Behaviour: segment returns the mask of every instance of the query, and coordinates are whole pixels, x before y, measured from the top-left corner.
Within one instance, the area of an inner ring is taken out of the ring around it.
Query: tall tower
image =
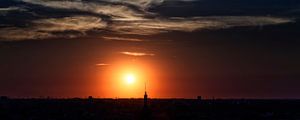
[[[144,102],[144,106],[142,112],[142,118],[140,119],[145,120],[151,120],[151,112],[148,105],[148,97],[146,89],[146,80],[145,82],[145,87]]]
[[[145,88],[144,101],[144,108],[147,108],[148,104],[147,101],[148,103],[148,96],[146,90],[146,81],[145,84]]]

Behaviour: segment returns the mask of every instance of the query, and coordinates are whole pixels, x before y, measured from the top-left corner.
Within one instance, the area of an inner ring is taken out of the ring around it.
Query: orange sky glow
[[[145,88],[145,82],[147,86],[146,88],[148,93],[150,93],[154,96],[159,96],[159,92],[155,92],[159,89],[160,85],[158,79],[158,75],[157,71],[154,66],[149,63],[131,60],[126,62],[122,61],[120,62],[116,62],[108,66],[103,67],[101,73],[98,78],[99,80],[99,84],[98,82],[99,88],[99,93],[101,93],[101,97],[110,98],[139,98],[143,96]]]

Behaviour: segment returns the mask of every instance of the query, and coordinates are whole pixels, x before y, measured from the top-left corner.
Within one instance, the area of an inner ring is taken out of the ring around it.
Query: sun
[[[136,79],[136,76],[133,74],[126,74],[124,77],[125,82],[130,85],[130,84],[134,84]]]
[[[101,65],[102,67],[100,71],[99,69],[99,74],[97,74],[99,77],[98,83],[99,87],[95,87],[95,92],[96,94],[98,89],[99,93],[102,97],[106,97],[111,98],[111,97],[124,98],[138,98],[143,97],[145,89],[146,89],[146,82],[147,84],[147,92],[151,93],[151,95],[155,95],[153,93],[157,91],[158,91],[159,86],[158,82],[155,82],[160,79],[159,78],[158,73],[162,73],[156,70],[154,71],[155,66],[156,64],[146,61],[145,63],[139,60],[134,61],[130,60],[131,61],[112,61],[110,65]]]

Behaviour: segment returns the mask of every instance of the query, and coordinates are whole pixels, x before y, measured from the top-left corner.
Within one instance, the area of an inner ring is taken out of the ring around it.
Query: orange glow
[[[101,95],[101,97],[114,98],[116,97],[121,98],[139,98],[143,97],[143,96],[145,88],[144,86],[146,82],[147,84],[147,92],[150,93],[155,89],[158,88],[158,84],[156,82],[156,74],[154,74],[154,67],[149,63],[142,62],[136,61],[121,61],[123,62],[119,62],[111,63],[111,65],[102,67],[101,70],[103,71],[99,71],[99,95]]]

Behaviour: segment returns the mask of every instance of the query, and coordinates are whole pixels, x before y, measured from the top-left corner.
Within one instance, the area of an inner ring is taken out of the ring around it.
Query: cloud
[[[105,15],[109,16],[113,19],[133,20],[136,20],[143,19],[143,17],[145,13],[134,10],[125,5],[111,4],[107,4],[95,2],[85,2],[78,0],[77,1],[73,0],[68,1],[64,0],[22,0],[25,2],[33,4],[40,5],[53,8],[61,9],[85,11],[85,12],[89,12],[101,15]]]
[[[102,63],[98,63],[100,64],[96,64],[96,66],[109,66],[111,64]]]
[[[211,29],[222,29],[243,26],[258,26],[280,24],[293,22],[293,19],[287,18],[264,16],[216,16],[194,17],[166,17],[162,16],[157,13],[152,13],[148,11],[148,8],[154,5],[163,4],[164,0],[85,0],[20,0],[27,4],[23,4],[23,8],[13,6],[5,8],[0,8],[0,14],[3,13],[10,14],[6,11],[27,11],[24,8],[28,8],[38,5],[42,6],[39,9],[43,9],[43,12],[34,11],[38,9],[31,9],[27,12],[30,12],[37,14],[38,18],[26,17],[21,17],[25,20],[18,20],[24,23],[22,27],[5,24],[0,24],[0,40],[15,40],[38,39],[42,39],[60,37],[64,37],[71,38],[86,35],[88,31],[100,32],[103,30],[117,34],[144,35],[150,35],[174,31],[181,31],[190,32],[198,30]],[[136,42],[145,41],[140,39],[130,38],[124,38],[112,36],[104,36],[103,38],[107,40],[132,41]],[[61,12],[66,11],[62,17],[59,13],[55,15],[49,15],[49,8],[56,9]]]
[[[20,7],[12,6],[10,7],[4,8],[0,8],[0,12],[4,12],[15,11],[26,11],[26,9]]]
[[[88,16],[73,16],[73,17],[55,18],[45,19],[34,21],[32,22],[37,25],[36,26],[36,27],[39,31],[54,32],[72,31],[79,31],[83,33],[90,30],[95,29],[99,29],[104,28],[108,25],[104,22],[103,22],[101,18],[94,17]]]
[[[138,57],[147,56],[153,56],[156,54],[148,53],[134,52],[129,52],[125,51],[127,52],[121,52],[121,54],[132,56]]]
[[[0,15],[5,15],[9,13],[9,12],[20,11],[28,11],[25,9],[20,7],[12,6],[10,7],[4,8],[0,8]]]
[[[129,38],[119,37],[115,37],[103,36],[105,37],[101,37],[105,39],[105,40],[116,41],[123,41],[136,42],[141,42],[145,41],[145,40],[133,38]]]
[[[44,32],[40,32],[32,29],[30,28],[22,28],[12,27],[8,27],[6,28],[2,28],[0,31],[0,39],[3,41],[10,41],[14,40],[14,41],[30,39],[42,39],[55,37],[52,34]]]
[[[165,1],[163,0],[105,0],[107,1],[121,3],[126,3],[138,6],[145,9],[153,5],[158,5],[163,3]]]
[[[106,23],[101,20],[101,18],[88,16],[74,16],[72,17],[56,18],[44,19],[36,20],[32,21],[31,26],[29,27],[24,27],[20,28],[16,27],[11,27],[1,28],[0,31],[0,39],[14,40],[35,39],[41,39],[59,37],[67,37],[71,38],[81,36],[79,35],[84,35],[87,31],[95,29],[103,29],[107,26]],[[80,32],[80,34],[79,34],[75,32]]]
[[[182,18],[152,19],[148,19],[132,21],[122,22],[124,21],[118,21],[114,23],[116,24],[111,25],[111,29],[116,32],[123,34],[151,35],[155,34],[172,31],[182,31],[191,32],[196,30],[209,29],[221,29],[233,27],[244,26],[260,26],[265,25],[280,24],[284,23],[293,22],[293,20],[288,18],[267,17],[261,16],[215,16],[211,17],[202,17]]]
[[[147,20],[134,21],[126,22],[117,22],[111,26],[112,30],[118,32],[122,34],[130,34],[145,35],[149,35],[161,33],[171,31],[193,31],[197,29],[206,28],[210,26],[219,24],[213,21],[198,20],[180,19],[182,20],[163,19],[149,19]]]

